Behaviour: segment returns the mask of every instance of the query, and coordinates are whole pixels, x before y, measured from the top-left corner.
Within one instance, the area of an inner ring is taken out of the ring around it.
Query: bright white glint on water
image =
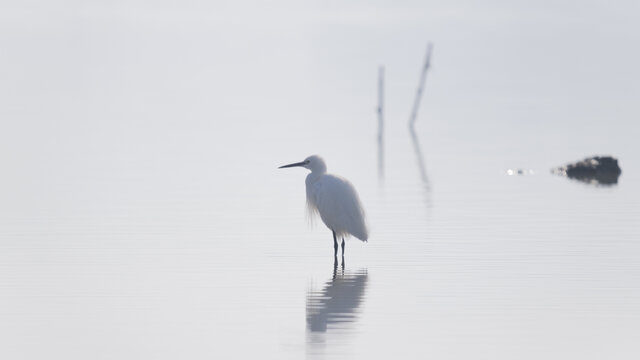
[[[1,83],[0,140],[0,359],[252,358],[283,359],[471,358],[492,359],[636,359],[640,330],[640,188],[637,132],[640,49],[634,46],[640,33],[635,2],[530,4],[521,2],[380,4],[168,3],[156,7],[139,1],[101,5],[59,2],[0,4]],[[370,224],[369,242],[346,240],[345,262],[334,266],[331,232],[321,223],[309,229],[305,216],[304,172],[276,170],[283,160],[322,153],[331,172],[348,178],[358,191]],[[594,186],[550,174],[549,169],[596,154],[617,156],[623,172],[616,186]],[[427,41],[435,43],[414,134],[406,130]],[[378,68],[384,64],[384,176],[379,180],[376,115]]]

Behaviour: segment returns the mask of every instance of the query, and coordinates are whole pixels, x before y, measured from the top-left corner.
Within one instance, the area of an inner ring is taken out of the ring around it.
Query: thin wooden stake
[[[424,66],[423,66],[420,78],[412,111],[409,121],[409,125],[410,129],[413,129],[415,124],[418,112],[426,78],[427,71],[430,66],[430,59],[433,47],[432,43],[428,43]]]
[[[383,111],[384,95],[384,67],[380,65],[379,69],[378,90],[378,106],[377,110],[378,116],[378,176],[381,181],[384,177],[384,115]]]

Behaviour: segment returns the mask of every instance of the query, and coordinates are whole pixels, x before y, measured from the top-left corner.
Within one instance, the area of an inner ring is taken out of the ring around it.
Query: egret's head
[[[285,165],[278,168],[300,167],[303,167],[315,172],[323,173],[326,172],[326,165],[324,161],[320,156],[316,155],[308,156],[304,161],[296,163]]]

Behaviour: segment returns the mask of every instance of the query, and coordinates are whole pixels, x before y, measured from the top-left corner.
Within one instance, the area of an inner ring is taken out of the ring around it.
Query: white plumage
[[[350,234],[363,241],[367,241],[368,237],[368,233],[364,219],[365,215],[358,196],[354,187],[349,181],[341,177],[329,174],[325,174],[317,175],[311,172],[306,179],[307,202],[310,209],[318,212],[325,225],[335,232],[337,236],[344,236]]]
[[[368,231],[365,218],[365,212],[355,188],[349,181],[341,177],[326,173],[326,164],[320,156],[312,155],[302,162],[281,166],[281,168],[300,166],[311,170],[305,181],[306,185],[307,205],[312,213],[318,213],[324,223],[334,234],[334,244],[335,252],[337,256],[337,242],[336,237],[343,237],[342,245],[344,254],[344,236],[351,235],[365,242],[368,240]]]

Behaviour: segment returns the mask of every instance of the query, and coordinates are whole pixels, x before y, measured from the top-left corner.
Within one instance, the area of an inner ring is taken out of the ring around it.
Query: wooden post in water
[[[380,65],[378,75],[378,105],[377,109],[378,119],[378,172],[379,180],[382,180],[384,177],[384,118],[383,114],[384,88],[384,67]]]
[[[424,66],[423,66],[414,103],[411,115],[409,121],[409,127],[411,131],[413,131],[422,95],[426,78],[427,71],[430,66],[430,59],[433,47],[432,43],[428,43]]]
[[[409,129],[412,140],[420,174],[421,180],[425,189],[425,199],[428,209],[430,206],[430,185],[427,174],[424,158],[418,137],[415,131],[415,124],[420,103],[424,89],[424,83],[425,85],[427,71],[430,66],[430,59],[432,51],[432,44],[428,43],[424,65],[422,69],[414,103],[410,119],[409,120]]]

